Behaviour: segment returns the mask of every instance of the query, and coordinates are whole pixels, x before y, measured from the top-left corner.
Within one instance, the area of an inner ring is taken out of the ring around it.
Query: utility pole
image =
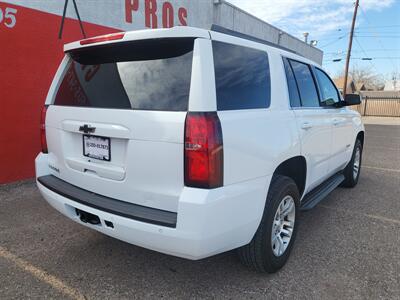
[[[347,95],[346,94],[348,77],[349,66],[351,53],[353,39],[355,24],[358,8],[359,4],[359,0],[356,0],[355,5],[355,7],[352,22],[349,40],[348,50],[347,53],[345,69],[344,80],[343,92],[343,96]]]

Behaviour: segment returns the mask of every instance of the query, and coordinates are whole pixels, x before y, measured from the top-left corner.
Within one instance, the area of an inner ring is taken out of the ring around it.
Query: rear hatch
[[[74,185],[93,192],[124,201],[155,208],[176,212],[179,198],[184,185],[183,146],[185,119],[188,108],[192,69],[194,38],[166,38],[124,42],[76,49],[66,54],[68,57],[51,104],[48,108],[46,119],[46,131],[49,154],[49,165],[54,175]]]

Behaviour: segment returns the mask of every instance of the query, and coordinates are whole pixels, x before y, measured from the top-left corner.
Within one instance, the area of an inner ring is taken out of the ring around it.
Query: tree
[[[356,86],[359,86],[363,84],[364,84],[367,89],[380,90],[382,90],[385,84],[384,76],[382,74],[378,74],[373,72],[373,66],[367,67],[361,67],[356,64],[354,64],[349,72],[349,78],[351,81],[352,79]],[[345,76],[344,75],[344,71],[340,73],[339,77]]]

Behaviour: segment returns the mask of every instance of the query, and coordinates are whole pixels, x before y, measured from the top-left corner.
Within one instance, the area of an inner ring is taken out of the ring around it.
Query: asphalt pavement
[[[62,216],[43,200],[32,180],[0,186],[0,299],[39,298],[107,299],[157,298],[176,299],[201,298],[232,299],[400,299],[400,126],[367,125],[362,171],[358,186],[353,189],[337,189],[324,201],[313,210],[302,214],[296,243],[287,265],[276,274],[258,274],[241,265],[233,251],[199,261],[191,261],[161,254],[125,243],[79,225]]]

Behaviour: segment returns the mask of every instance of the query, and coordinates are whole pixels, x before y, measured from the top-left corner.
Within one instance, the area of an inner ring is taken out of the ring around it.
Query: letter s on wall
[[[179,7],[178,13],[178,17],[180,22],[182,26],[187,26],[187,18],[188,14],[186,8],[182,7],[180,9]]]

